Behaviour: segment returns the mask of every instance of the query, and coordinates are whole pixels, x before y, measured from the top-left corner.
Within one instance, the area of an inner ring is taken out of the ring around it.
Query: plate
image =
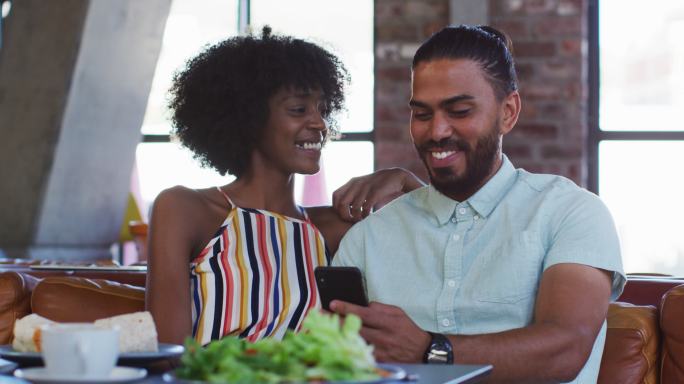
[[[377,368],[383,371],[384,377],[380,379],[369,381],[354,381],[355,384],[376,384],[393,382],[403,380],[407,375],[404,369],[397,366],[386,364],[377,364]],[[193,380],[177,379],[173,373],[165,373],[162,377],[164,382],[184,384],[202,384],[207,382]],[[337,381],[335,382],[325,382],[323,383],[340,384],[350,384],[353,382],[343,382]]]
[[[146,377],[147,371],[141,368],[119,367],[115,367],[112,371],[109,376],[101,378],[84,378],[81,376],[72,375],[57,377],[50,375],[44,367],[35,367],[31,368],[17,369],[14,373],[15,377],[22,379],[28,380],[34,383],[111,383],[122,383],[142,379]]]
[[[132,352],[119,354],[118,365],[136,364],[134,365],[146,364],[154,361],[178,357],[184,352],[184,347],[180,345],[174,344],[159,343],[159,352]],[[34,366],[43,364],[42,355],[37,352],[19,352],[14,350],[10,344],[0,346],[0,357],[20,364],[25,366],[30,365]]]

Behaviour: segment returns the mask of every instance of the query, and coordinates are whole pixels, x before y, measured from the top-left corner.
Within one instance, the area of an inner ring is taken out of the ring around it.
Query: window
[[[287,34],[312,41],[337,54],[350,72],[352,82],[346,98],[347,112],[338,118],[339,126],[344,135],[342,139],[328,144],[322,155],[322,171],[313,176],[296,176],[296,196],[299,203],[306,205],[329,204],[332,192],[351,177],[372,172],[374,155],[373,140],[373,2],[356,0],[353,6],[346,2],[321,2],[314,0],[291,0],[287,2],[276,0],[214,0],[202,2],[201,7],[194,0],[174,0],[167,23],[164,39],[142,130],[144,141],[137,149],[137,169],[139,173],[141,195],[145,213],[158,192],[179,183],[194,188],[199,188],[225,184],[233,180],[232,176],[222,177],[212,170],[200,168],[190,152],[169,140],[170,125],[166,108],[166,93],[170,86],[173,72],[205,45],[239,34],[237,22],[240,3],[247,5],[247,20],[256,32],[265,24],[270,25],[275,33]]]
[[[681,176],[681,168],[684,163],[684,120],[680,117],[684,107],[684,46],[680,43],[684,32],[684,4],[679,0],[655,0],[647,4],[637,0],[611,1],[590,1],[590,104],[589,137],[590,189],[597,191],[612,211],[620,235],[626,273],[655,272],[684,276],[684,203],[684,180]]]
[[[170,141],[169,134],[171,129],[167,107],[167,92],[171,85],[173,73],[206,45],[237,35],[237,0],[205,0],[200,6],[195,0],[173,0],[167,21],[161,49],[152,85],[142,128],[143,143],[139,144],[136,153],[137,176],[139,180],[141,208],[144,213],[148,212],[151,203],[162,190],[178,184],[199,188],[224,184],[230,181],[230,176],[222,177],[213,170],[201,168],[193,158],[191,152],[178,144]]]

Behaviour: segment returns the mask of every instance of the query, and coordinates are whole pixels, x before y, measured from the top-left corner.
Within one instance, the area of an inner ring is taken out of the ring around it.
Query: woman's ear
[[[512,92],[507,96],[504,99],[501,104],[501,134],[506,134],[514,127],[517,122],[521,109],[521,99],[519,94],[517,90]]]

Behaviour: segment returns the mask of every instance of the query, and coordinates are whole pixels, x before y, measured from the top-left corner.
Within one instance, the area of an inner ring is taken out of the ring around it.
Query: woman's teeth
[[[312,142],[305,142],[307,143],[297,144],[296,143],[296,147],[300,149],[309,150],[321,150],[322,146],[323,145],[319,142],[314,143]]]
[[[439,159],[443,159],[455,153],[455,151],[447,151],[443,152],[431,152],[431,154],[434,158]]]

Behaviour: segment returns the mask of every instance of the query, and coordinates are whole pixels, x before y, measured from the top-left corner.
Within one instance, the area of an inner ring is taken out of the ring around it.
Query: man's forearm
[[[463,364],[492,364],[494,368],[488,382],[504,383],[508,382],[517,383],[521,382],[530,383],[555,383],[573,380],[584,365],[592,349],[587,350],[581,343],[577,342],[576,334],[552,324],[539,324],[523,328],[492,334],[476,335],[470,336],[464,335],[448,336],[453,346],[455,362]]]

